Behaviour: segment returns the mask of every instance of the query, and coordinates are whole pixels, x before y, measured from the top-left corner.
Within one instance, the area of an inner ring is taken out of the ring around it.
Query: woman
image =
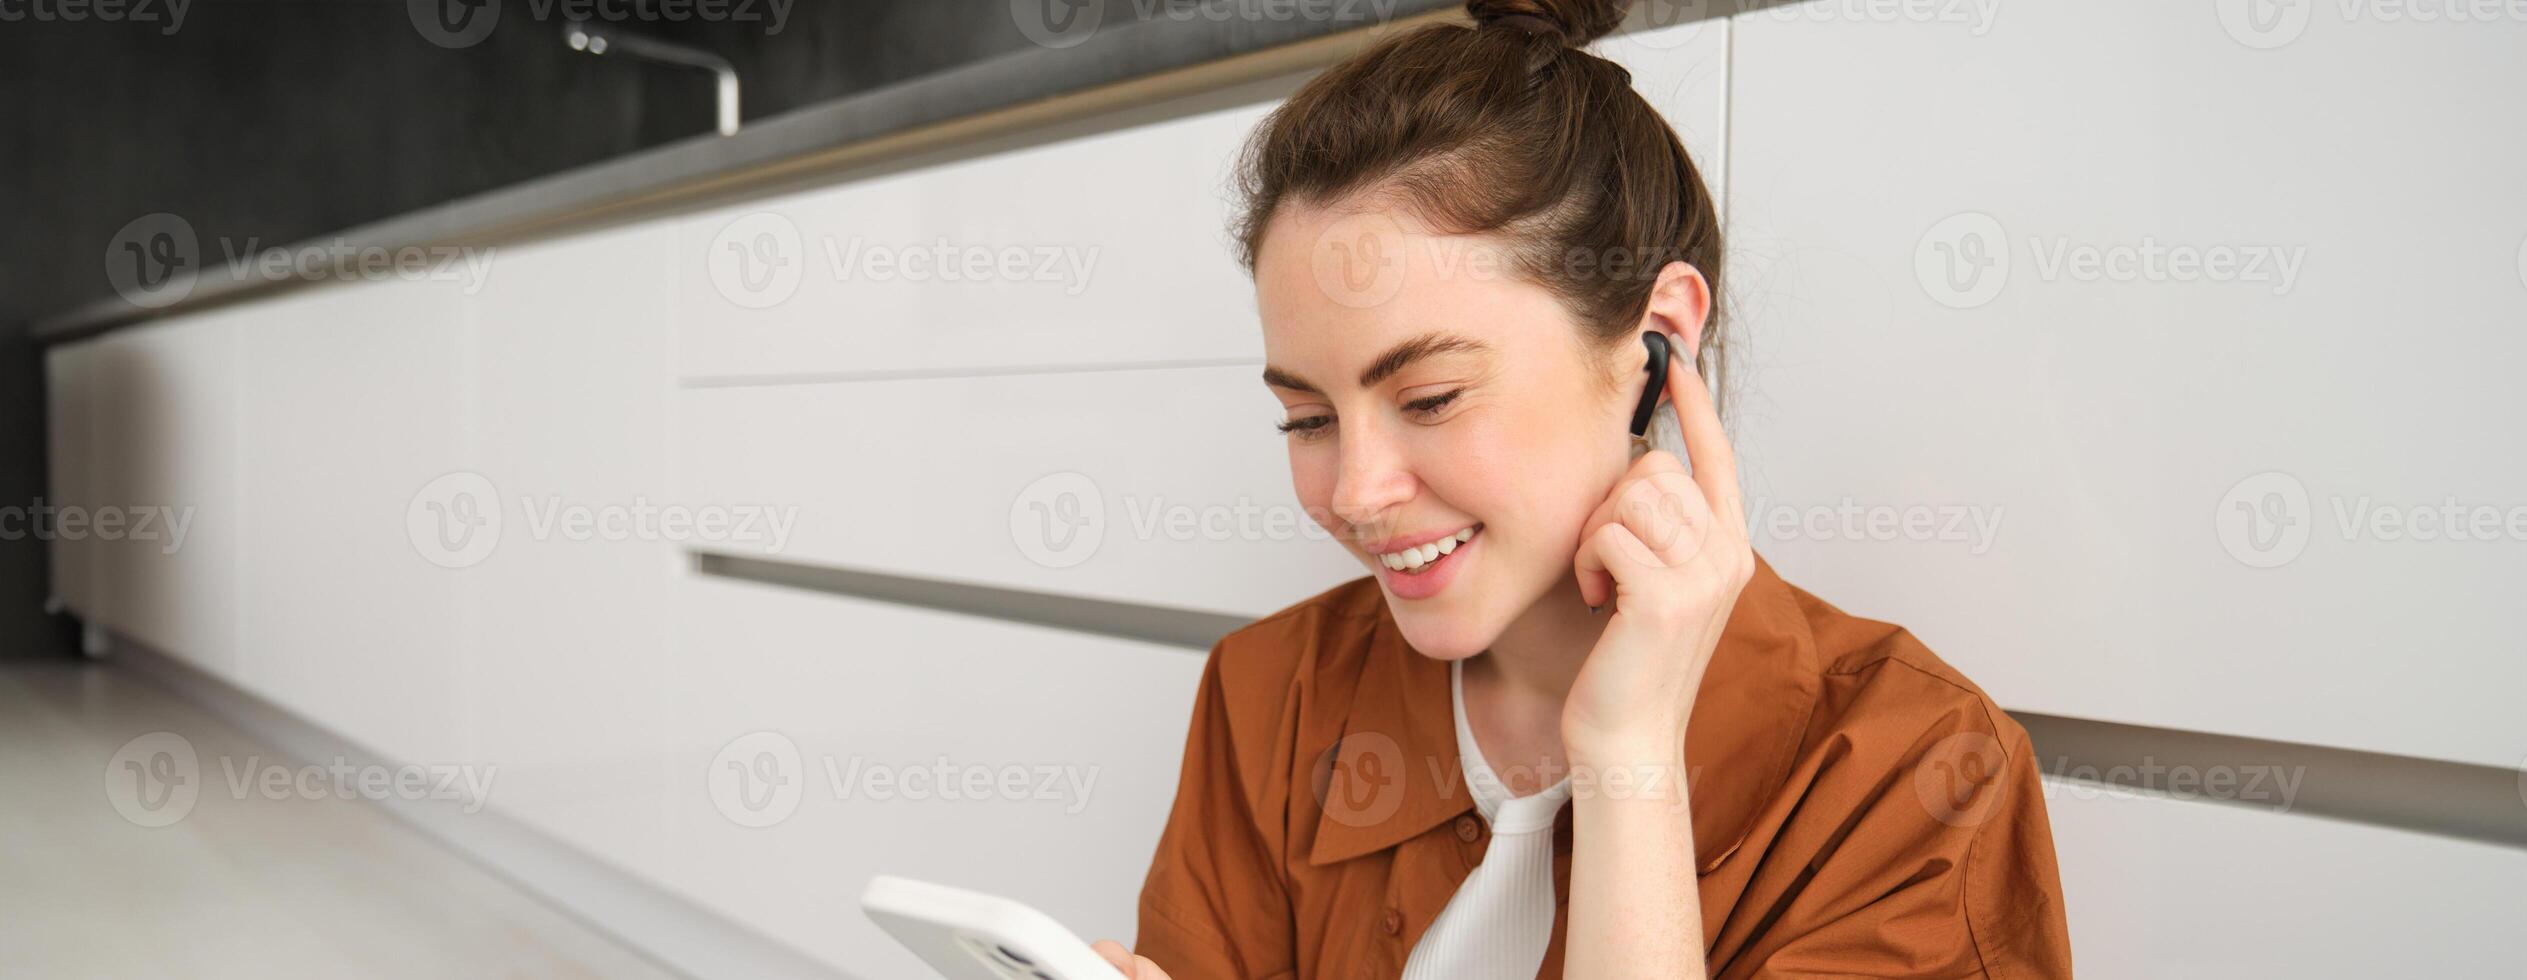
[[[2067,934],[2036,766],[2025,733],[1977,688],[1899,628],[1850,616],[1784,582],[1750,549],[1733,456],[1697,367],[1717,362],[1722,242],[1710,195],[1675,136],[1617,66],[1577,48],[1618,26],[1621,4],[1572,0],[1475,0],[1475,26],[1431,25],[1383,43],[1313,79],[1262,126],[1241,164],[1247,210],[1239,230],[1265,333],[1265,382],[1283,403],[1292,479],[1308,511],[1372,572],[1226,636],[1211,652],[1197,697],[1177,798],[1142,890],[1137,951],[1106,940],[1098,949],[1135,979],[1426,977],[2068,976]],[[1660,395],[1678,421],[1684,455],[1636,450],[1626,427],[1643,392],[1650,331],[1680,351]]]

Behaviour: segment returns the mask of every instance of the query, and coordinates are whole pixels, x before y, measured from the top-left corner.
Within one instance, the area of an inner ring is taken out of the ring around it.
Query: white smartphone
[[[1002,897],[888,875],[873,876],[860,897],[865,914],[949,980],[1121,980],[1122,974],[1082,940],[1049,916],[1029,906]]]

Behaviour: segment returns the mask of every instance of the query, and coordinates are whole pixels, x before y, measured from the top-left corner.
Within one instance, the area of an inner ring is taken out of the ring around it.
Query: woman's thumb
[[[1128,980],[1140,980],[1141,976],[1136,963],[1137,957],[1119,943],[1110,939],[1101,939],[1092,944],[1092,949],[1114,966]]]

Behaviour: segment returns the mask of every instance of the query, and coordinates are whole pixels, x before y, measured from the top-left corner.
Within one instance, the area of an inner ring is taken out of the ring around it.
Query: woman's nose
[[[1391,442],[1373,434],[1342,433],[1341,464],[1330,504],[1336,515],[1351,525],[1372,525],[1389,518],[1396,508],[1410,500],[1419,486],[1404,456]]]

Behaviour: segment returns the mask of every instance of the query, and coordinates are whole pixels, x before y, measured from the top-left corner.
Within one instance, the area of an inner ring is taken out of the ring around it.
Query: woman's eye
[[[1435,414],[1462,394],[1465,389],[1459,388],[1444,393],[1415,400],[1406,404],[1407,411],[1426,417]]]
[[[1283,421],[1276,424],[1276,429],[1283,434],[1292,436],[1304,441],[1322,437],[1334,420],[1330,415],[1317,415]]]

